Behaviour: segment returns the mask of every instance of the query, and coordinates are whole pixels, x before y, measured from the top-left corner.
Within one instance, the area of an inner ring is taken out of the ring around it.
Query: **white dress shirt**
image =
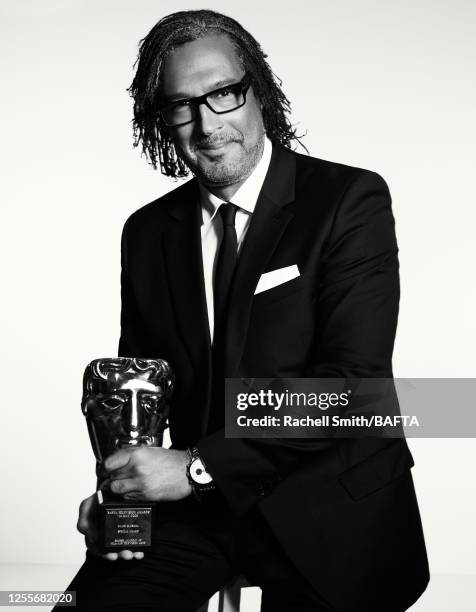
[[[223,226],[221,217],[217,212],[220,205],[226,202],[210,192],[203,186],[199,184],[202,213],[201,240],[205,289],[211,340],[213,341],[214,323],[214,307],[213,290],[217,256],[223,233]],[[265,138],[263,154],[257,165],[251,174],[241,186],[230,201],[238,207],[235,220],[235,226],[239,253],[262,187],[270,162],[272,150],[272,145],[268,138]]]

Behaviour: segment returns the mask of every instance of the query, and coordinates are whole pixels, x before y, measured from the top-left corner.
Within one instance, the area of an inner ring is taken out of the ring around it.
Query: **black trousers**
[[[208,499],[198,503],[192,496],[178,502],[160,503],[158,507],[152,550],[147,552],[142,560],[108,561],[87,552],[85,562],[67,589],[77,592],[77,609],[90,612],[108,611],[127,612],[159,611],[164,612],[194,612],[218,590],[238,574],[244,574],[249,581],[262,589],[262,612],[328,612],[332,609],[300,574],[287,557],[257,508],[240,519],[233,517],[225,504],[216,493],[211,493]]]

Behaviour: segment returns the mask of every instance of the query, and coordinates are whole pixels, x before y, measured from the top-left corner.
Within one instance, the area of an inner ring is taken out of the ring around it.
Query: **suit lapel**
[[[198,189],[195,178],[187,183],[178,200],[172,205],[169,212],[173,219],[170,229],[164,237],[165,259],[175,312],[182,339],[197,375],[201,403],[202,407],[207,405],[210,389],[211,349],[208,316],[203,276],[201,236],[201,212]]]
[[[294,213],[290,208],[284,206],[294,200],[295,174],[295,154],[278,145],[273,145],[273,151],[268,171],[245,238],[231,291],[227,330],[225,368],[227,377],[233,377],[239,364],[244,349],[254,291],[258,281]]]

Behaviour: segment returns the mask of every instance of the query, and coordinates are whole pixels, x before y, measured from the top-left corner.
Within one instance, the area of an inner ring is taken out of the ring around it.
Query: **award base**
[[[150,550],[152,542],[152,530],[155,508],[155,502],[138,502],[126,501],[116,496],[107,496],[101,491],[97,491],[99,518],[99,546],[102,553],[113,552],[118,552],[125,549],[136,552]]]

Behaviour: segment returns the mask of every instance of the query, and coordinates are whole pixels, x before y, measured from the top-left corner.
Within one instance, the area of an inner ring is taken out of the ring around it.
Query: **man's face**
[[[202,183],[212,188],[233,185],[243,181],[249,176],[261,157],[264,143],[264,125],[259,101],[250,86],[247,93],[245,105],[226,114],[216,114],[204,104],[199,106],[196,118],[192,122],[182,126],[168,128],[177,151],[187,165]],[[225,35],[212,35],[183,45],[174,50],[165,62],[162,78],[162,105],[181,99],[196,97],[221,87],[239,82],[243,79],[245,72],[230,40]]]

